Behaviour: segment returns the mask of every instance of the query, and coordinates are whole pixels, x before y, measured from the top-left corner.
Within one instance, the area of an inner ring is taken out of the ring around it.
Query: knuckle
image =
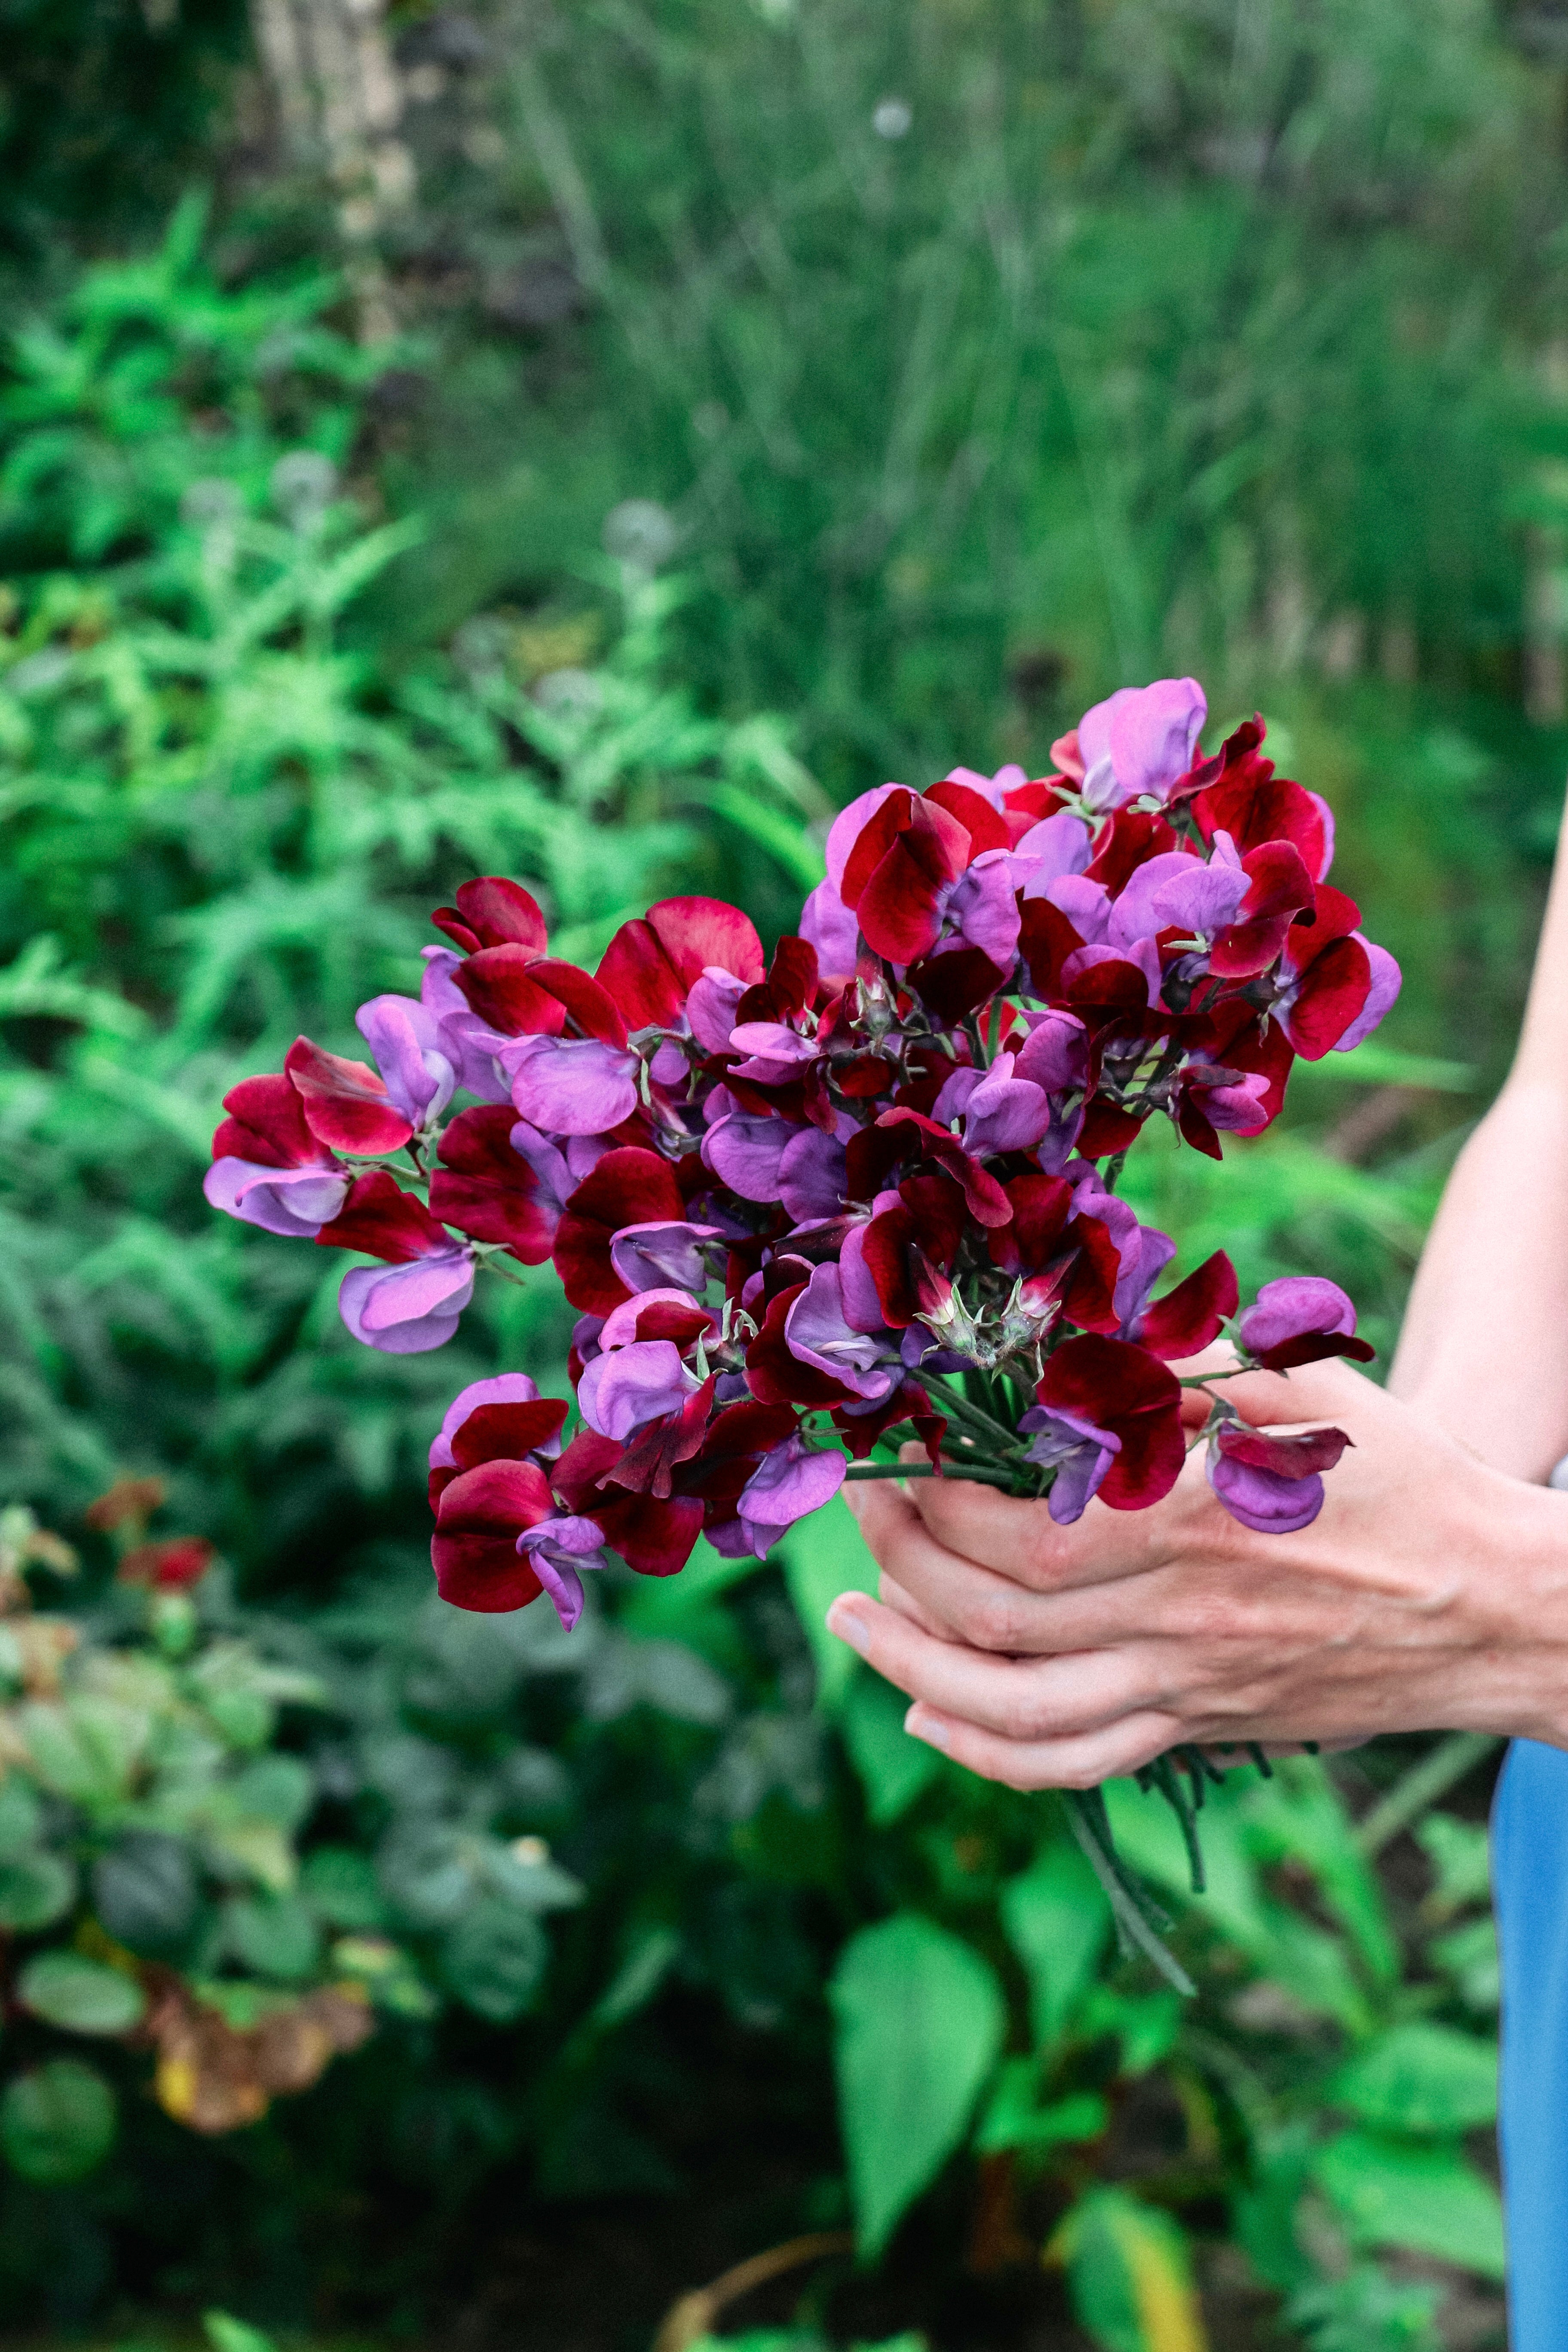
[[[1023,1637],[1018,1603],[1005,1591],[985,1591],[966,1599],[959,1613],[960,1629],[976,1647],[1007,1653],[1020,1646]]]

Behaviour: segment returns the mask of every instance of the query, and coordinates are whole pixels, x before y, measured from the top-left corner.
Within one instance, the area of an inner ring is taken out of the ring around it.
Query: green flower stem
[[[931,1478],[945,1474],[930,1465],[888,1465],[865,1464],[850,1465],[846,1475],[848,1481],[899,1480]],[[954,1473],[967,1480],[994,1485],[1011,1490],[1012,1474],[1003,1468],[977,1463],[957,1462],[948,1457]]]

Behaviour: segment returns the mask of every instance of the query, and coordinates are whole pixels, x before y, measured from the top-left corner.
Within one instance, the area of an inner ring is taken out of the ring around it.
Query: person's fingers
[[[919,1601],[893,1577],[884,1570],[879,1580],[879,1595],[884,1605],[899,1613],[933,1638],[952,1643],[960,1642],[963,1638],[955,1630]]]
[[[878,1673],[916,1699],[1012,1739],[1033,1740],[1080,1732],[1110,1723],[1162,1696],[1155,1664],[1149,1655],[1134,1650],[1117,1650],[1075,1656],[1014,1659],[932,1638],[909,1619],[858,1594],[845,1594],[835,1601],[826,1620],[831,1631],[858,1649]]]
[[[1051,1788],[1088,1789],[1109,1779],[1134,1772],[1169,1748],[1181,1732],[1173,1717],[1152,1710],[1139,1711],[1095,1732],[1057,1738],[1012,1739],[921,1703],[910,1708],[905,1729],[975,1774],[1025,1792]]]

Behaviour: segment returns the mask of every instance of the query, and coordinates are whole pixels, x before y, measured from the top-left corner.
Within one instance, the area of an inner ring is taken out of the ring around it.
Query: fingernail
[[[865,1657],[869,1653],[869,1630],[863,1619],[841,1602],[836,1601],[827,1612],[826,1621],[828,1630]]]
[[[920,1739],[943,1753],[948,1752],[949,1745],[945,1726],[935,1719],[926,1716],[920,1706],[910,1706],[903,1723],[906,1733]]]

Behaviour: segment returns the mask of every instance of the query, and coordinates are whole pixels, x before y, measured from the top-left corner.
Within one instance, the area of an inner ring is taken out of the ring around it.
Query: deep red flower
[[[719,967],[749,984],[763,981],[765,966],[760,940],[748,917],[724,902],[700,896],[663,900],[617,930],[597,969],[596,979],[618,1008],[629,1030],[671,1025],[681,1016],[689,990],[707,966]]]
[[[214,1160],[227,1157],[256,1164],[282,1168],[332,1164],[332,1155],[307,1124],[304,1098],[289,1078],[279,1073],[245,1079],[225,1095],[223,1107],[230,1115],[219,1124],[212,1139]]]
[[[1250,748],[1191,799],[1192,814],[1205,842],[1211,844],[1220,829],[1228,833],[1242,854],[1271,842],[1288,841],[1297,848],[1309,875],[1315,882],[1324,875],[1332,845],[1324,813],[1313,795],[1298,783],[1275,775],[1273,763]]]
[[[472,1108],[459,1114],[443,1134],[430,1183],[429,1201],[432,1216],[475,1239],[500,1244],[523,1264],[539,1265],[552,1255],[560,1211],[542,1187],[534,1169],[511,1147],[510,1137],[518,1117],[510,1105]]]
[[[508,1460],[521,1463],[558,1435],[568,1412],[565,1401],[547,1396],[528,1401],[488,1403],[476,1408],[454,1430],[449,1442],[454,1463],[432,1466],[427,1475],[427,1493],[434,1510],[443,1492],[461,1475],[487,1462]]]
[[[1140,1509],[1159,1501],[1174,1485],[1184,1461],[1179,1382],[1166,1366],[1142,1346],[1094,1334],[1068,1339],[1049,1359],[1035,1392],[1041,1406],[1068,1412],[1118,1437],[1121,1445],[1098,1490],[1100,1500],[1117,1509]]]
[[[121,1558],[116,1573],[120,1580],[148,1585],[159,1590],[183,1590],[201,1580],[216,1556],[215,1545],[200,1537],[179,1537],[147,1541],[130,1549]]]
[[[521,886],[506,877],[488,877],[468,881],[456,892],[457,907],[436,909],[431,921],[467,953],[514,943],[534,955],[543,955],[548,941],[543,915],[531,896]]]
[[[1215,1339],[1225,1320],[1236,1313],[1240,1299],[1236,1268],[1226,1252],[1218,1250],[1166,1295],[1144,1307],[1131,1336],[1147,1351],[1167,1362],[1195,1356]]]
[[[818,961],[816,950],[810,943],[794,934],[780,938],[765,979],[750,986],[737,1001],[733,1026],[756,1023],[791,1024],[815,1006],[818,992]]]
[[[704,1512],[700,1499],[679,1494],[663,1500],[646,1495],[605,1495],[601,1485],[622,1455],[621,1446],[585,1426],[580,1429],[554,1468],[554,1486],[571,1510],[595,1520],[607,1541],[634,1572],[661,1576],[677,1573],[685,1564],[702,1528]]]
[[[1286,941],[1288,989],[1277,1014],[1296,1052],[1308,1060],[1319,1060],[1332,1048],[1363,1012],[1372,983],[1372,964],[1361,940],[1352,936],[1360,923],[1360,909],[1347,895],[1326,884],[1318,886],[1314,919],[1292,924]]]
[[[366,1156],[395,1151],[410,1140],[413,1126],[389,1101],[385,1084],[368,1066],[330,1054],[301,1036],[289,1048],[283,1068],[301,1099],[306,1124],[318,1141],[338,1150]]]
[[[1316,904],[1315,887],[1299,850],[1288,841],[1269,841],[1245,854],[1242,863],[1250,883],[1237,920],[1215,937],[1210,958],[1210,971],[1219,979],[1252,978],[1268,969],[1278,959],[1291,925],[1303,911],[1310,915]]]
[[[973,851],[968,830],[939,803],[901,789],[884,799],[857,839],[845,866],[840,893],[844,904],[856,913],[862,937],[875,952],[899,964],[911,964],[936,946],[945,897],[971,863]]]
[[[1093,857],[1087,870],[1087,879],[1103,884],[1114,899],[1121,893],[1135,870],[1154,856],[1180,849],[1182,843],[1168,821],[1157,812],[1139,812],[1125,806],[1117,809],[1096,835]]]
[[[685,1213],[679,1183],[671,1166],[656,1153],[633,1146],[608,1152],[569,1196],[555,1235],[552,1255],[569,1302],[582,1311],[606,1315],[631,1295],[610,1263],[610,1245],[616,1234],[628,1225],[680,1220]]]
[[[407,1264],[433,1254],[450,1252],[455,1246],[450,1236],[416,1197],[402,1191],[387,1171],[373,1171],[354,1179],[339,1216],[321,1227],[315,1238],[320,1245],[362,1251],[394,1265]]]
[[[440,1597],[460,1609],[489,1613],[510,1612],[524,1607],[543,1590],[539,1578],[515,1547],[520,1533],[554,1516],[555,1507],[545,1474],[535,1462],[515,1458],[488,1459],[454,1478],[437,1497],[437,1529],[432,1543],[432,1559]]]
[[[933,1468],[942,1475],[941,1443],[949,1424],[947,1417],[933,1410],[927,1391],[914,1380],[906,1380],[879,1403],[868,1411],[853,1412],[842,1407],[833,1409],[831,1419],[850,1456],[857,1461],[865,1459],[889,1428],[909,1419]]]
[[[746,1381],[755,1401],[769,1405],[795,1404],[813,1409],[851,1402],[852,1391],[816,1367],[802,1361],[788,1347],[784,1328],[788,1311],[807,1286],[803,1280],[777,1292],[769,1301],[760,1329],[746,1349]]]
[[[1121,1269],[1119,1249],[1102,1221],[1090,1215],[1070,1218],[1075,1189],[1064,1180],[1031,1171],[1012,1180],[1005,1189],[1013,1211],[1012,1223],[986,1234],[991,1260],[1007,1273],[1029,1282],[1031,1301],[1042,1311],[1048,1299],[1058,1299],[1063,1318],[1082,1330],[1111,1335],[1120,1326],[1113,1297]]]

